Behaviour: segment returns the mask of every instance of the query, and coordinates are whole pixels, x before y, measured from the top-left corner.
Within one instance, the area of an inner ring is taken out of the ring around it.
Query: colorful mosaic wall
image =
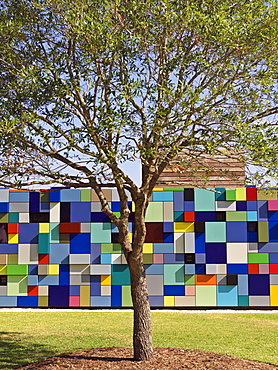
[[[219,189],[215,192],[201,189],[155,189],[146,217],[147,225],[147,238],[143,249],[151,307],[269,307],[278,306],[278,190],[259,190],[251,187],[232,190]],[[131,307],[129,272],[119,245],[117,230],[103,212],[92,189],[66,189],[54,191],[32,192],[0,189],[0,307]],[[107,189],[105,193],[113,211],[118,215],[119,203],[116,191]],[[133,228],[133,205],[130,201],[130,236]]]

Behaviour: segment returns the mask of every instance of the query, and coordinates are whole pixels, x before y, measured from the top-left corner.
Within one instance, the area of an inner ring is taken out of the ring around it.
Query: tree
[[[151,323],[145,274],[142,258],[142,248],[146,233],[144,218],[152,191],[162,171],[182,149],[189,155],[233,152],[241,161],[263,165],[273,175],[277,175],[276,160],[278,144],[275,115],[278,111],[277,98],[277,51],[278,29],[272,25],[277,22],[277,3],[273,0],[245,0],[238,2],[223,0],[166,0],[162,1],[142,0],[102,0],[2,0],[0,16],[0,83],[1,91],[0,100],[1,126],[0,185],[7,187],[27,188],[35,184],[58,184],[68,187],[92,187],[96,191],[103,211],[119,229],[119,242],[123,249],[130,271],[132,296],[134,311],[134,358],[140,360],[149,360],[152,356]],[[140,158],[142,177],[141,186],[137,186],[121,168],[122,163]],[[116,187],[120,201],[120,217],[116,217],[110,208],[103,191],[103,187]],[[133,239],[131,244],[128,234],[129,211],[127,193],[131,194],[135,209]]]

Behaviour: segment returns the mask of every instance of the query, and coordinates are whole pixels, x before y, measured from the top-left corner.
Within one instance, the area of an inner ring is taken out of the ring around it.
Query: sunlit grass
[[[19,367],[27,363],[51,356],[55,354],[97,347],[121,347],[132,346],[132,312],[90,311],[71,311],[57,312],[49,310],[32,312],[0,312],[1,335],[0,340],[0,368],[5,370]],[[278,313],[214,312],[186,312],[182,311],[172,312],[154,311],[152,315],[153,325],[153,339],[155,347],[171,347],[192,348],[222,353],[227,353],[238,357],[270,363],[278,365],[278,347],[277,343]]]

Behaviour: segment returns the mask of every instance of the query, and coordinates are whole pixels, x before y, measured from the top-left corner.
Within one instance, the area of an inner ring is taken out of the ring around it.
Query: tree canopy
[[[1,184],[7,186],[26,186],[36,182],[58,183],[70,186],[92,186],[92,181],[114,183],[115,178],[124,184],[135,187],[130,178],[120,170],[119,164],[127,160],[141,159],[143,185],[152,188],[165,165],[184,147],[190,153],[232,151],[247,163],[264,164],[272,173],[277,170],[273,165],[277,146],[277,129],[274,115],[277,111],[277,36],[277,6],[276,2],[252,1],[235,2],[227,1],[102,1],[39,1],[1,1],[1,33],[0,62],[1,93],[0,102],[1,124]]]
[[[231,153],[246,164],[251,163],[264,166],[269,174],[278,177],[277,162],[278,134],[276,115],[278,110],[277,73],[278,27],[278,6],[276,1],[250,0],[235,1],[223,0],[128,0],[1,0],[0,8],[0,185],[7,187],[28,187],[38,184],[52,184],[73,187],[93,187],[99,197],[103,210],[119,228],[119,241],[124,250],[130,270],[132,296],[134,307],[134,337],[135,359],[149,359],[152,353],[149,309],[142,257],[142,247],[146,233],[144,218],[151,193],[161,173],[180,151],[184,149],[190,159],[201,154]],[[116,186],[121,203],[120,218],[112,212],[102,190],[106,186]],[[142,182],[140,187],[121,168],[121,163],[139,159],[141,164]],[[129,242],[127,192],[131,193],[135,208],[133,240]]]

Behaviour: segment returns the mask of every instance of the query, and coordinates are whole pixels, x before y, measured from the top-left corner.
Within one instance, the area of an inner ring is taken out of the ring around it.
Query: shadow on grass
[[[40,344],[33,344],[32,342],[31,335],[28,339],[25,335],[23,340],[21,333],[13,332],[0,332],[0,369],[15,369],[23,366],[30,362],[33,362],[43,358],[46,358],[54,355],[55,354],[45,346]]]

